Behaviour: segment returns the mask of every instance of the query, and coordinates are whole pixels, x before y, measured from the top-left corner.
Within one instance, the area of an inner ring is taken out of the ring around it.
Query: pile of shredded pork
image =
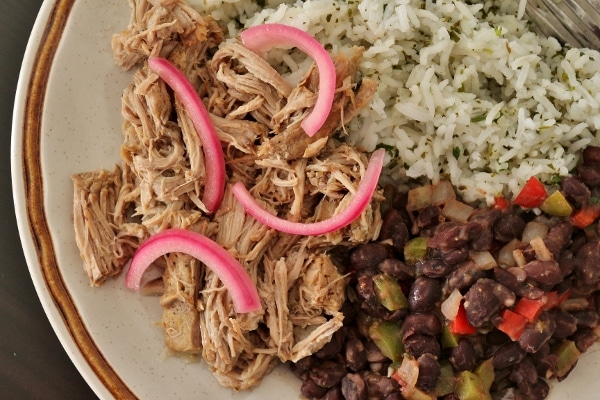
[[[279,362],[299,360],[319,350],[342,325],[345,279],[331,260],[330,251],[336,246],[349,246],[375,239],[379,231],[381,191],[375,194],[370,206],[347,228],[322,236],[304,237],[280,233],[263,225],[247,215],[231,194],[230,185],[241,180],[271,213],[290,220],[308,222],[323,220],[341,211],[352,196],[366,167],[367,157],[360,151],[332,137],[370,100],[376,89],[374,81],[359,77],[356,67],[363,51],[357,47],[349,54],[333,55],[337,76],[337,90],[331,114],[322,129],[312,138],[306,135],[299,124],[315,103],[319,75],[314,65],[296,87],[290,85],[268,62],[233,39],[226,40],[223,32],[215,21],[199,14],[182,0],[132,0],[132,18],[127,29],[113,37],[114,60],[126,70],[135,70],[132,84],[126,88],[122,97],[123,132],[122,161],[113,171],[99,170],[74,175],[74,219],[77,243],[91,284],[97,286],[123,270],[140,244],[156,232],[171,228],[182,228],[201,233],[221,244],[244,265],[257,287],[264,308],[249,314],[235,314],[229,295],[216,275],[197,260],[174,252],[154,262],[159,279],[148,278],[142,293],[159,295],[163,313],[162,324],[166,346],[176,352],[202,355],[222,385],[239,390],[252,388]],[[213,215],[207,214],[201,201],[205,177],[203,147],[188,115],[159,76],[146,68],[148,56],[164,56],[181,69],[198,90],[217,129],[225,153],[228,177],[223,204]]]

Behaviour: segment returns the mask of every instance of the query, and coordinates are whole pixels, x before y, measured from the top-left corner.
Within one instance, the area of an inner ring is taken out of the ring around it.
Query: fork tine
[[[600,48],[600,28],[598,24],[600,23],[600,13],[589,1],[573,0],[564,0],[560,2],[565,5],[566,5],[572,14],[571,20],[573,24],[583,35],[582,43],[587,43],[587,47]]]
[[[546,0],[542,0],[543,2],[554,16],[556,16],[562,26],[571,33],[571,34],[576,40],[574,43],[566,42],[572,46],[580,47],[585,45],[586,40],[586,36],[581,30],[580,25],[574,22],[578,19],[577,17],[563,1]]]
[[[575,47],[586,47],[600,49],[600,0],[529,0],[527,3],[527,14],[532,22],[539,32],[547,36],[554,36],[560,41]]]
[[[581,44],[578,39],[573,36],[570,31],[565,28],[562,23],[549,8],[545,5],[543,1],[533,0],[528,0],[526,7],[527,14],[532,22],[534,29],[544,36],[550,36],[554,37],[563,43],[567,43],[572,46],[580,46]]]

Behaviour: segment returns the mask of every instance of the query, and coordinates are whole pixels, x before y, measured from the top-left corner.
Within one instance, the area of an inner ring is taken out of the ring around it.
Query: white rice
[[[548,182],[556,175],[564,176],[575,167],[581,149],[590,144],[600,145],[597,132],[600,127],[600,53],[594,50],[563,48],[554,38],[544,38],[530,31],[524,13],[525,1],[501,0],[478,2],[431,0],[346,0],[266,1],[262,9],[254,0],[190,0],[191,4],[224,24],[232,38],[244,27],[262,23],[277,22],[295,26],[311,33],[333,52],[355,45],[363,45],[366,50],[360,68],[361,74],[379,80],[379,87],[373,102],[346,128],[347,140],[371,152],[376,146],[385,146],[389,151],[387,172],[392,179],[422,178],[435,182],[445,178],[450,180],[467,201],[490,200],[497,194],[514,194],[532,174]],[[273,51],[270,56],[275,64],[280,64],[290,80],[298,79],[311,61],[299,52]]]

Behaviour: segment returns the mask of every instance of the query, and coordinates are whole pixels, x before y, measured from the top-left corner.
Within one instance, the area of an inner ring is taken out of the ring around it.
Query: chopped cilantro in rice
[[[563,47],[557,40],[540,36],[532,31],[524,14],[525,0],[466,1],[396,0],[385,2],[378,0],[314,0],[300,1],[192,0],[193,4],[226,26],[231,36],[248,26],[272,22],[285,23],[307,30],[334,52],[357,44],[366,48],[360,70],[361,74],[379,80],[378,91],[370,106],[341,133],[350,142],[371,151],[378,147],[389,149],[387,175],[394,180],[418,179],[436,182],[443,178],[449,179],[467,201],[488,200],[502,193],[516,193],[528,178],[534,175],[547,182],[557,176],[565,176],[576,164],[581,150],[588,145],[600,145],[597,132],[600,127],[600,53],[594,50]],[[272,51],[271,58],[291,80],[299,79],[310,60],[300,52]]]

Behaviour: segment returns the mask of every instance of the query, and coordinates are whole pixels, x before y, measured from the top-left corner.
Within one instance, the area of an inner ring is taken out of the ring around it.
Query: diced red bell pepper
[[[557,291],[552,291],[547,293],[543,296],[546,298],[546,303],[543,308],[543,310],[549,310],[555,307],[559,304],[559,297]]]
[[[458,312],[454,320],[449,322],[449,327],[450,333],[464,335],[476,334],[477,329],[469,323],[464,306],[462,301],[459,306]]]
[[[505,198],[500,196],[496,196],[495,198],[494,196],[494,203],[492,207],[493,208],[502,211],[508,209],[510,205],[510,201],[509,200]]]
[[[547,302],[547,298],[543,297],[539,299],[534,300],[523,297],[517,303],[513,310],[516,313],[524,317],[530,321],[535,321],[539,316],[543,310]]]
[[[595,222],[600,216],[600,205],[594,204],[596,205],[590,205],[581,209],[576,211],[571,215],[570,220],[573,226],[583,229]]]
[[[523,316],[514,312],[509,309],[504,309],[500,314],[503,321],[496,327],[501,331],[507,334],[511,340],[515,341],[519,339],[524,330],[527,323],[527,319]]]
[[[571,291],[572,290],[567,290],[567,291],[559,295],[558,291],[553,291],[546,293],[543,297],[547,298],[546,299],[546,303],[543,307],[543,310],[548,310],[553,308],[557,306],[565,300],[570,297]]]
[[[547,196],[547,192],[545,186],[535,177],[531,177],[526,183],[517,196],[514,201],[514,204],[518,205],[525,208],[532,208],[539,207]]]

